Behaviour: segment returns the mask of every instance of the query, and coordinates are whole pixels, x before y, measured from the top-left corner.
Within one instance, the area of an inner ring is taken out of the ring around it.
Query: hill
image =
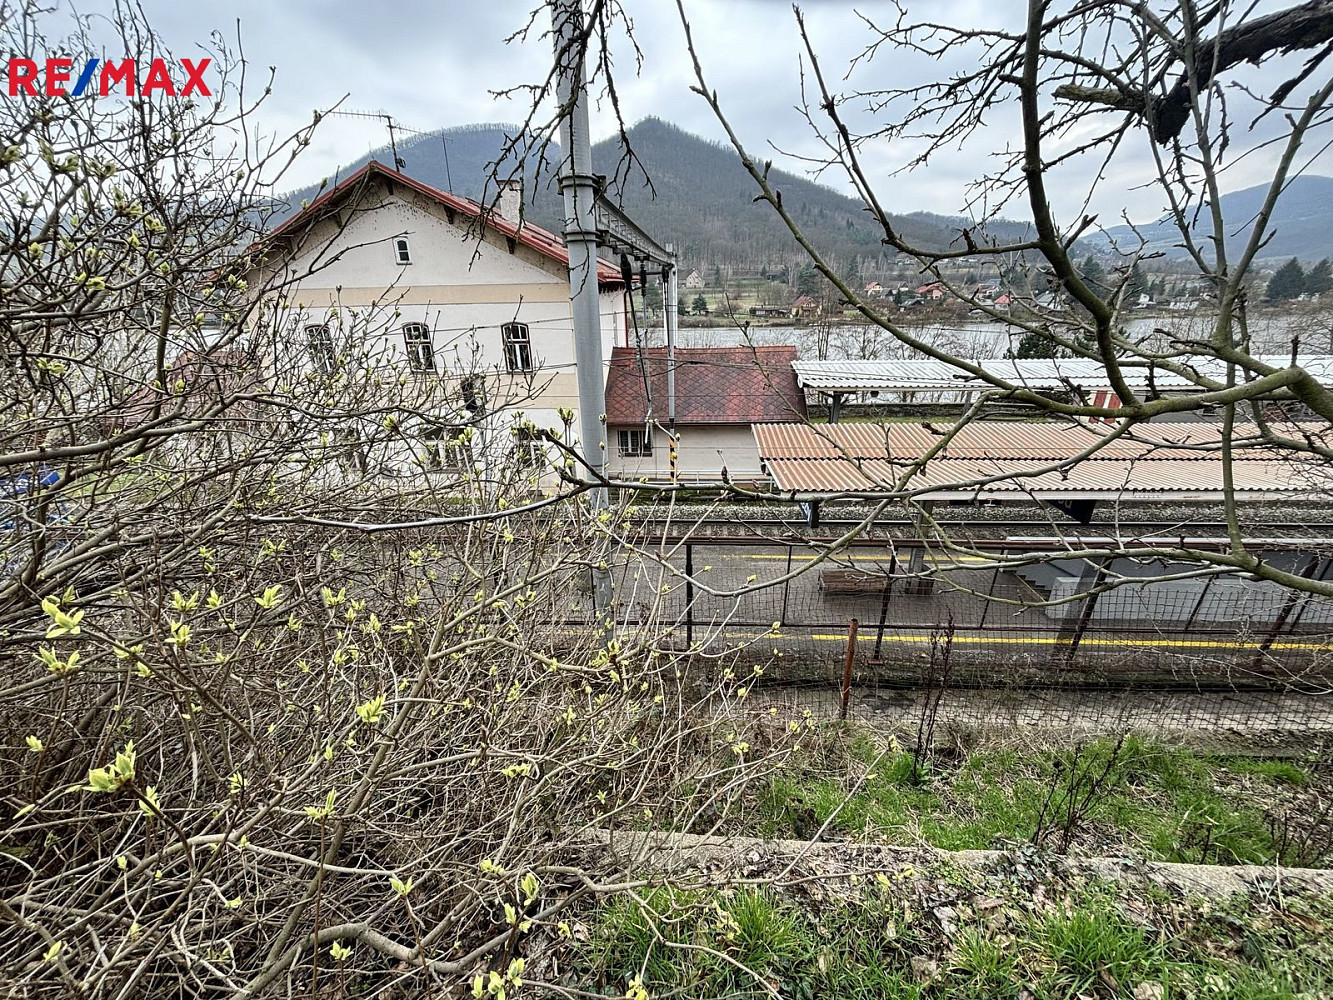
[[[596,169],[614,179],[609,193],[631,216],[662,242],[674,243],[685,268],[721,266],[743,272],[803,263],[803,252],[769,206],[753,202],[756,188],[732,148],[700,138],[660,119],[648,118],[628,129],[630,145],[642,168],[617,172],[624,153],[618,137],[595,144],[592,155]],[[783,194],[784,204],[817,244],[843,269],[855,260],[862,271],[872,270],[888,258],[880,242],[880,233],[859,201],[809,179],[774,168],[769,179]],[[482,124],[446,129],[399,143],[398,152],[407,173],[421,181],[476,200],[483,196],[488,167],[517,126]],[[943,248],[956,241],[966,220],[925,212],[891,216],[896,227],[909,239],[931,248]],[[528,170],[525,183],[535,197],[527,212],[534,222],[555,230],[560,227],[561,205],[553,179]],[[1021,238],[1026,229],[1020,224],[1000,220],[989,225],[988,232],[1001,239]],[[390,164],[393,154],[385,147],[341,167],[343,177],[372,158]],[[318,193],[314,187],[291,193],[290,205]]]
[[[1296,257],[1308,263],[1333,255],[1333,177],[1307,175],[1295,178],[1279,199],[1269,225],[1272,238],[1260,252],[1261,259],[1285,259]],[[1253,219],[1267,195],[1267,186],[1260,185],[1222,195],[1218,203],[1229,224],[1226,243],[1229,256],[1239,253],[1248,241],[1253,228]],[[1180,246],[1180,233],[1167,217],[1137,228],[1149,244],[1149,249],[1173,259],[1185,258],[1186,252]],[[1130,226],[1123,225],[1108,229],[1105,239],[1097,241],[1103,246],[1112,239],[1124,250],[1136,246],[1138,238]],[[1196,235],[1206,231],[1207,215],[1204,211],[1200,225],[1193,228]]]

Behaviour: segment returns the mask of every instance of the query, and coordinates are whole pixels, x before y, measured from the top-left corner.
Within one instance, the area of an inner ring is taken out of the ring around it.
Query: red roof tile
[[[567,267],[569,262],[568,252],[561,237],[529,222],[520,225],[472,201],[427,185],[376,161],[371,161],[310,202],[304,209],[283,222],[269,234],[268,239],[290,234],[309,221],[320,218],[327,209],[351,195],[364,180],[376,175],[400,184],[472,219],[485,218],[485,223],[503,235],[512,238]],[[601,259],[597,261],[599,286],[603,288],[623,287],[623,281],[619,268]]]
[[[763,346],[759,347],[683,348],[676,349],[676,424],[744,424],[803,420],[806,412],[803,393],[799,389],[790,363],[798,358],[795,346]],[[607,425],[642,425],[647,417],[644,379],[636,348],[613,347],[606,388]],[[667,360],[665,347],[644,349],[654,419],[664,423],[667,418]]]

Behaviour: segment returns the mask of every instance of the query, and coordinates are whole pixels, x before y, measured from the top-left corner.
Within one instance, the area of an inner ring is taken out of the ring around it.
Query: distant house
[[[935,282],[918,286],[914,293],[919,297],[927,301],[938,301],[945,297],[946,291],[942,283],[938,282]]]
[[[794,346],[765,346],[761,347],[683,348],[676,350],[676,417],[678,478],[685,481],[718,482],[725,472],[730,479],[755,479],[762,475],[750,425],[757,422],[798,422],[806,417],[805,401],[791,366],[798,356]],[[613,350],[606,388],[607,473],[619,479],[669,480],[670,474],[666,348],[652,348],[639,350],[619,347]]]
[[[815,299],[808,295],[800,295],[793,303],[790,309],[790,317],[799,319],[818,315],[820,311],[819,306]]]
[[[691,271],[684,281],[684,287],[692,290],[701,289],[706,287],[706,281],[697,269]]]
[[[871,281],[865,285],[864,289],[865,293],[868,297],[875,298],[883,297],[887,292],[878,281]]]

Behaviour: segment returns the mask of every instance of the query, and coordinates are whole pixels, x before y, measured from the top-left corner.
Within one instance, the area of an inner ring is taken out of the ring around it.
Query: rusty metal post
[[[851,689],[852,673],[859,622],[855,617],[849,621],[847,645],[842,681],[841,696],[840,721],[847,720]]]
[[[685,548],[686,600],[686,629],[687,651],[693,652],[693,623],[694,586],[693,577],[694,573],[693,552],[693,545],[687,541]]]
[[[779,622],[782,627],[786,627],[787,623],[788,601],[789,597],[790,579],[784,581],[783,589],[782,606]],[[793,557],[794,545],[789,543],[787,547],[788,548],[785,573],[789,578],[791,571]]]

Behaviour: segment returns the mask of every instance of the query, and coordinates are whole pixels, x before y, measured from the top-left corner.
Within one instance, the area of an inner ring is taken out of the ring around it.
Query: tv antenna
[[[396,144],[396,133],[401,132],[417,135],[429,135],[434,133],[424,132],[404,125],[387,112],[381,111],[335,111],[330,114],[338,117],[379,120],[383,121],[387,127],[395,170],[405,170],[406,163],[398,154]],[[443,150],[443,159],[446,175],[446,184],[449,191],[453,190],[448,154],[448,138],[442,130],[440,134]]]
[[[396,144],[396,131],[403,131],[416,133],[416,130],[406,128],[396,121],[390,113],[381,111],[349,111],[331,111],[332,116],[347,118],[380,120],[384,122],[387,128],[395,170],[403,170],[406,165],[405,161],[399,157]]]

